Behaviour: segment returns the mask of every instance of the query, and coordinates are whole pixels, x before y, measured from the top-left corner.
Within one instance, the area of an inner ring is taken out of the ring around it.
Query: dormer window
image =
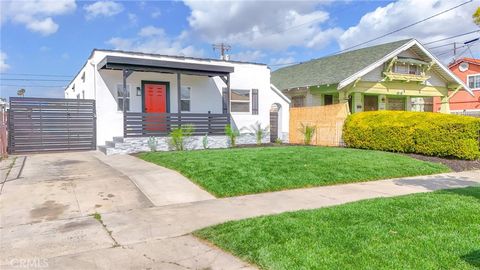
[[[403,74],[420,75],[420,70],[417,65],[408,64],[400,63],[395,63],[393,68],[393,72],[396,73]]]

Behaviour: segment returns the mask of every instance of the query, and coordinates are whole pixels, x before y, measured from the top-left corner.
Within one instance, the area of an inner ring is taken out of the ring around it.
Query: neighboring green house
[[[424,46],[414,39],[408,39],[360,49],[313,60],[299,64],[282,68],[272,72],[271,83],[290,98],[292,107],[317,106],[326,105],[343,102],[349,104],[350,112],[385,110],[433,111],[433,97],[441,97],[442,101],[441,112],[450,113],[448,99],[462,88],[471,93],[470,89],[446,67],[435,58]],[[454,92],[449,94],[449,90]]]

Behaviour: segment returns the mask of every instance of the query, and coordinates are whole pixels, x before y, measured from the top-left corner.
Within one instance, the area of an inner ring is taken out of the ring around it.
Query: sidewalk
[[[152,164],[141,161],[130,156],[108,160],[101,158],[103,163],[99,163],[95,153],[81,153],[64,160],[46,155],[31,157],[20,181],[7,182],[7,192],[0,197],[2,209],[7,205],[9,191],[16,193],[18,184],[38,191],[38,185],[43,184],[49,188],[50,193],[29,193],[23,200],[31,204],[47,195],[59,199],[67,190],[55,186],[67,181],[75,181],[74,195],[84,204],[109,203],[113,206],[100,211],[102,223],[95,220],[92,216],[75,214],[75,204],[56,200],[69,207],[54,219],[39,221],[28,216],[18,216],[30,222],[11,223],[14,219],[0,227],[0,263],[2,269],[19,268],[11,263],[19,259],[41,259],[46,261],[50,269],[116,269],[120,268],[135,269],[244,269],[253,267],[233,256],[189,234],[195,230],[228,221],[299,210],[326,207],[366,199],[397,196],[422,192],[429,192],[440,189],[457,188],[480,185],[480,171],[473,171],[367,182],[283,191],[219,199],[215,198],[176,173]],[[111,198],[103,196],[98,191],[99,186],[116,196]],[[82,171],[89,174],[85,180],[78,179]],[[50,168],[41,175],[35,168]],[[175,192],[183,195],[176,197]],[[152,169],[155,173],[149,174]]]
[[[480,171],[466,171],[468,172],[453,173],[367,182],[284,191],[218,199],[160,207],[133,210],[126,212],[104,214],[103,219],[107,228],[113,232],[112,236],[121,244],[130,244],[155,239],[162,239],[184,235],[205,227],[232,220],[237,220],[264,215],[270,215],[285,212],[326,207],[366,199],[396,196],[424,192],[429,192],[441,189],[457,188],[480,185]]]

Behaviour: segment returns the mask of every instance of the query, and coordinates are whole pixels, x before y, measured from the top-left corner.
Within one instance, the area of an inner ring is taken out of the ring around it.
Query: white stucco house
[[[96,135],[98,148],[107,154],[118,153],[130,153],[150,150],[149,141],[157,141],[157,150],[168,150],[168,135],[172,129],[182,125],[193,124],[195,134],[190,139],[189,147],[193,149],[203,148],[206,135],[209,148],[225,147],[229,144],[223,128],[229,123],[241,133],[237,144],[246,144],[255,143],[255,138],[248,128],[258,122],[264,127],[270,126],[270,132],[264,139],[265,143],[279,138],[284,141],[288,140],[289,106],[290,100],[270,83],[270,70],[266,65],[255,63],[152,54],[133,52],[94,49],[85,64],[65,90],[65,97],[76,99],[93,99],[96,103]]]

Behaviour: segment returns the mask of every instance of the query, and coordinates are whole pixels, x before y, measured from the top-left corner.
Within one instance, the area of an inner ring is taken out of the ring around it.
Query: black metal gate
[[[13,154],[37,152],[50,152],[92,150],[96,149],[96,121],[95,100],[75,99],[39,98],[21,97],[11,97],[8,121],[9,133],[9,152]]]

